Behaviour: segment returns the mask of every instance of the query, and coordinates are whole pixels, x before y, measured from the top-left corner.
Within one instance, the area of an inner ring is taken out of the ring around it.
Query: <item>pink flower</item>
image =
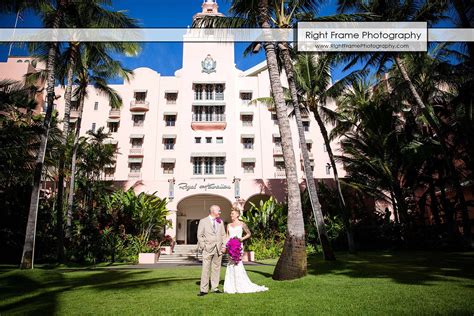
[[[232,237],[227,243],[226,248],[228,249],[229,257],[230,255],[232,261],[236,264],[241,261],[242,249],[242,245],[240,241],[237,237]]]
[[[222,221],[220,217],[217,217],[216,220],[216,222],[220,224]]]

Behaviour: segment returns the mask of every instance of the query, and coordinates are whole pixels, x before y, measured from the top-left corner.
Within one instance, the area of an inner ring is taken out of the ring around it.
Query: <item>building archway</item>
[[[248,198],[245,203],[243,208],[244,212],[248,211],[251,207],[251,206],[250,202],[258,206],[260,205],[260,201],[266,202],[266,201],[270,199],[271,196],[266,194],[257,194]]]
[[[221,216],[225,223],[230,222],[230,211],[232,204],[228,199],[222,196],[213,194],[196,194],[184,198],[177,203],[177,214],[176,237],[177,244],[197,244],[197,228],[200,220],[208,215],[210,206],[214,204],[220,206],[222,212]]]

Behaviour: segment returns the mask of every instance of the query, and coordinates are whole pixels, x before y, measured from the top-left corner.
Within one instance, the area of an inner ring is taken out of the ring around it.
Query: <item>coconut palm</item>
[[[440,123],[439,119],[434,113],[432,106],[428,103],[424,102],[410,76],[404,60],[404,55],[398,52],[371,52],[367,53],[356,53],[346,54],[343,59],[347,61],[345,71],[361,61],[365,64],[364,69],[374,66],[380,74],[385,72],[387,64],[394,63],[404,80],[405,86],[411,94],[411,101],[414,105],[414,111],[419,111],[427,123],[429,127],[433,129],[443,149],[443,156],[453,183],[463,216],[465,236],[468,243],[470,243],[471,237],[471,231],[467,205],[461,183],[460,177],[456,169],[451,150],[445,138],[447,134],[445,130]],[[428,21],[428,27],[446,18],[445,14],[447,6],[447,1],[407,1],[385,0],[371,0],[367,1],[353,0],[340,0],[338,7],[338,12],[346,12],[369,13],[374,16],[376,16],[375,20],[382,21]]]
[[[297,176],[295,155],[292,143],[292,138],[288,115],[288,108],[285,101],[283,89],[280,78],[276,43],[271,41],[265,32],[264,41],[258,45],[264,49],[267,63],[271,89],[275,104],[276,114],[282,142],[283,155],[285,162],[285,167],[288,191],[288,222],[287,235],[282,254],[275,269],[273,278],[279,280],[299,278],[307,274],[307,263],[304,224],[299,185]],[[272,21],[275,12],[273,4],[281,4],[281,1],[270,4],[268,0],[234,0],[229,10],[231,17],[206,17],[196,21],[193,25],[211,27],[215,26],[252,27],[260,27],[266,29],[272,28]]]
[[[107,54],[108,44],[94,43],[84,43],[82,48],[79,54],[81,58],[77,60],[76,81],[77,86],[74,93],[78,100],[79,106],[72,152],[71,167],[71,177],[69,185],[69,192],[67,208],[67,224],[66,236],[69,237],[71,232],[75,182],[77,149],[80,137],[82,115],[86,99],[91,86],[99,93],[108,98],[111,108],[120,108],[122,104],[122,99],[116,90],[108,86],[107,81],[118,76],[123,78],[128,81],[133,73],[132,71],[124,68],[120,62],[114,60]]]
[[[30,204],[24,245],[20,267],[23,269],[28,269],[33,268],[36,227],[41,179],[46,151],[55,95],[54,90],[57,49],[58,45],[55,41],[49,45],[46,69],[48,74],[47,79],[47,102],[46,111],[43,122],[43,132],[41,135],[41,142],[36,160],[33,183],[31,194]],[[30,4],[32,9],[41,9],[41,12],[49,11],[42,16],[48,17],[45,24],[46,27],[57,28],[61,25],[61,21],[65,10],[68,4],[68,0],[62,0],[58,1],[19,1],[15,3],[15,9],[19,10],[22,6],[27,8]]]
[[[331,82],[331,61],[329,55],[300,54],[296,59],[295,71],[297,84],[301,98],[301,104],[307,109],[312,112],[319,127],[328,155],[333,172],[339,197],[339,201],[346,229],[349,251],[354,252],[355,248],[354,240],[350,223],[350,215],[343,196],[337,168],[333,152],[331,147],[329,135],[325,124],[323,118],[326,103]],[[345,84],[345,81],[340,81],[335,85],[340,86]],[[332,87],[333,89],[338,87]]]
[[[114,28],[132,28],[137,26],[136,21],[130,18],[123,12],[115,12],[103,7],[109,1],[95,0],[86,3],[78,2],[73,9],[76,12],[69,12],[67,24],[71,27],[84,28],[91,27]],[[66,81],[66,86],[64,98],[65,102],[63,123],[64,139],[64,146],[71,132],[69,126],[74,72],[79,52],[81,48],[81,43],[77,42],[71,42],[63,55],[64,63],[59,63],[66,66],[60,68],[60,73],[61,81]],[[63,250],[62,240],[63,232],[63,205],[65,169],[65,162],[66,158],[64,154],[59,159],[56,207],[58,223],[58,238],[60,241],[58,247],[58,257],[61,261]],[[139,52],[137,43],[107,43],[107,49],[115,53],[126,53],[130,55],[135,55]],[[68,227],[70,227],[70,214],[68,218]]]

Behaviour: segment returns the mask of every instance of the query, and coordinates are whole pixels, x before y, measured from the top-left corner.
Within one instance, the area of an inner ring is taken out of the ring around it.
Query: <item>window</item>
[[[109,122],[108,124],[108,128],[110,133],[114,133],[118,132],[119,124],[119,122]]]
[[[225,157],[192,157],[193,167],[193,175],[223,175],[225,172]]]
[[[129,166],[130,169],[130,173],[139,173],[141,170],[142,164],[140,163],[130,163]]]
[[[242,101],[242,103],[249,103],[252,99],[252,93],[250,92],[242,92],[241,94],[240,92],[240,97]]]
[[[223,144],[223,137],[216,137],[216,143],[219,144]]]
[[[166,126],[175,126],[176,124],[176,116],[174,115],[165,115],[165,120]]]
[[[98,106],[99,104],[100,103],[96,102],[94,104],[94,110],[98,110]]]
[[[243,169],[244,173],[254,173],[255,163],[253,162],[244,162],[243,165]]]
[[[207,144],[212,143],[212,137],[206,137],[206,143],[209,143]]]
[[[175,104],[177,103],[177,99],[178,93],[172,92],[174,93],[168,92],[170,93],[165,93],[166,103],[169,104]]]
[[[326,165],[326,169],[325,167],[326,171],[326,174],[329,175],[330,175],[331,171],[330,172],[331,166],[328,162]]]
[[[253,149],[254,141],[254,139],[252,138],[243,138],[243,145],[244,149]]]
[[[272,119],[275,125],[276,125],[278,124],[278,120],[277,115],[276,113],[272,113],[271,115],[271,119]]]
[[[115,173],[115,168],[105,168],[104,171],[105,176],[108,177],[113,177]]]
[[[281,137],[274,137],[274,141],[275,147],[281,147]]]
[[[209,84],[208,83],[205,87],[205,99],[208,100],[213,100],[213,86]]]
[[[204,174],[209,175],[213,174],[213,159],[210,157],[205,157],[204,160]]]
[[[202,174],[202,158],[200,157],[197,157],[193,158],[193,173],[194,175],[198,175]]]
[[[143,142],[143,138],[133,138],[131,139],[132,147],[133,148],[142,148]]]
[[[225,107],[223,106],[193,106],[193,121],[198,122],[220,122],[225,121]]]
[[[305,144],[307,145],[307,148],[308,152],[311,152],[312,146],[312,144],[310,143]]]
[[[201,137],[195,137],[195,142],[196,144],[200,144],[201,142]]]
[[[278,171],[280,171],[285,170],[285,166],[284,161],[277,161],[279,162],[275,162],[275,166]]]
[[[203,98],[203,89],[202,85],[198,84],[199,85],[195,85],[195,100],[202,100]]]
[[[173,174],[174,172],[174,168],[175,164],[173,163],[165,163],[161,164],[163,165],[163,174]]]
[[[165,138],[164,141],[164,149],[167,150],[173,150],[174,148],[175,142],[174,144],[174,139],[172,138]]]
[[[242,120],[243,126],[252,126],[253,124],[253,115],[242,115]]]
[[[135,102],[138,103],[145,103],[146,98],[147,94],[147,92],[135,92],[134,94]]]
[[[220,175],[224,174],[224,167],[225,159],[222,157],[216,157],[215,160],[216,167],[215,168],[215,173],[216,175]]]
[[[78,111],[79,106],[79,102],[77,100],[73,100],[72,102],[71,100],[71,110],[74,111]]]
[[[305,132],[309,132],[310,122],[308,121],[303,121],[302,124]]]
[[[96,127],[96,123],[92,123],[92,127],[91,128],[92,132],[95,132]]]
[[[221,84],[217,84],[215,87],[215,100],[224,100],[224,86]]]
[[[133,122],[133,126],[136,127],[140,127],[144,125],[144,121],[145,115],[141,114],[136,114],[138,115],[132,115]]]

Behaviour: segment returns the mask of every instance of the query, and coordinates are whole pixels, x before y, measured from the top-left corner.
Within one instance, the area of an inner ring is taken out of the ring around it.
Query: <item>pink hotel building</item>
[[[250,201],[256,203],[271,196],[280,201],[285,201],[285,172],[276,114],[260,103],[250,104],[253,99],[270,96],[269,76],[265,62],[243,71],[236,68],[234,58],[234,44],[219,42],[207,43],[183,42],[182,68],[177,70],[173,76],[163,76],[149,68],[136,68],[131,82],[111,86],[120,93],[124,102],[121,109],[111,109],[106,98],[94,92],[94,87],[90,88],[83,115],[81,133],[103,127],[112,134],[110,142],[117,147],[116,163],[105,170],[104,179],[111,180],[125,189],[134,186],[137,192],[157,193],[162,198],[169,198],[168,208],[173,226],[167,228],[167,234],[175,237],[178,243],[191,244],[196,243],[197,220],[206,216],[210,205],[217,204],[222,208],[224,221],[229,221],[231,205],[245,210],[250,207]],[[315,179],[332,179],[333,175],[322,137],[312,114],[304,118],[305,132]],[[10,57],[7,62],[0,64],[0,77],[18,79],[27,72],[35,71],[30,58]],[[295,154],[297,158],[299,180],[304,182],[296,123],[290,117]],[[208,0],[202,4],[202,13],[198,13],[194,18],[207,14],[219,14],[216,2]],[[64,116],[64,89],[57,87],[56,94],[61,97],[55,103],[60,118]],[[78,112],[73,108],[71,114],[72,124],[77,120]],[[346,174],[340,165],[338,169],[341,178]],[[330,145],[338,154],[338,142]],[[185,37],[192,37],[194,30],[190,30]],[[285,85],[285,75],[281,80]],[[156,56],[163,59],[167,56]]]

